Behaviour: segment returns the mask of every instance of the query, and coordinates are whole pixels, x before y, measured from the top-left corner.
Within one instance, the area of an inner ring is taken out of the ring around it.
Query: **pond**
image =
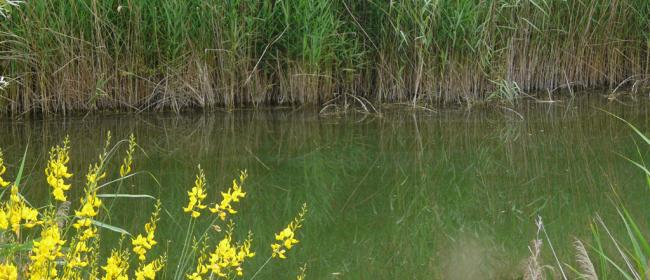
[[[181,208],[187,205],[187,192],[193,184],[199,163],[205,171],[208,184],[208,201],[213,202],[243,168],[250,174],[244,188],[248,195],[237,206],[235,234],[243,239],[250,229],[254,234],[253,249],[258,255],[244,267],[248,276],[268,258],[273,236],[295,216],[304,201],[310,209],[299,235],[300,243],[289,252],[287,261],[273,260],[256,279],[294,279],[299,267],[307,263],[307,279],[515,279],[522,275],[530,243],[538,234],[535,222],[541,216],[546,231],[539,233],[544,242],[543,263],[558,267],[548,242],[549,239],[561,262],[574,263],[574,236],[590,244],[593,220],[598,213],[616,235],[625,233],[612,201],[616,193],[642,225],[647,226],[649,193],[643,173],[624,157],[640,161],[648,149],[628,126],[601,110],[606,110],[622,117],[646,132],[649,127],[648,100],[642,100],[625,104],[596,96],[553,103],[522,102],[511,109],[495,108],[456,109],[433,112],[389,108],[380,115],[319,116],[316,110],[243,110],[179,115],[167,114],[111,115],[30,121],[2,121],[0,142],[12,177],[24,152],[27,148],[25,197],[35,205],[43,205],[50,197],[42,175],[50,148],[69,134],[72,146],[71,156],[73,208],[77,207],[88,165],[95,161],[110,130],[115,141],[134,134],[141,148],[134,157],[134,169],[146,171],[126,180],[119,188],[117,183],[102,189],[102,193],[147,194],[160,199],[165,209],[156,234],[160,243],[156,252],[169,255],[167,278],[176,264],[189,219]],[[154,200],[143,198],[103,199],[111,211],[102,221],[134,233],[141,233],[154,206]],[[103,246],[118,244],[119,234],[103,230]],[[108,171],[117,174],[120,154]],[[223,234],[214,230],[212,239],[219,240]],[[111,248],[102,248],[105,255]]]

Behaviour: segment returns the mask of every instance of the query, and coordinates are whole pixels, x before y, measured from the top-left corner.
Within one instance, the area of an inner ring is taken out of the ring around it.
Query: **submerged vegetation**
[[[110,132],[103,150],[95,164],[90,165],[81,197],[78,205],[67,199],[66,194],[73,186],[65,181],[75,175],[68,169],[70,142],[67,137],[62,144],[52,148],[45,172],[47,183],[52,188],[50,203],[40,208],[33,205],[20,193],[26,184],[22,182],[25,160],[24,156],[14,182],[7,181],[5,165],[0,151],[0,200],[0,279],[157,279],[232,279],[244,276],[246,270],[254,278],[273,258],[286,259],[288,251],[299,243],[297,234],[303,223],[308,208],[304,203],[297,217],[275,236],[275,243],[267,247],[269,258],[252,274],[250,268],[244,268],[248,260],[257,255],[252,251],[253,233],[249,232],[244,241],[235,239],[235,222],[229,217],[237,213],[234,204],[247,196],[242,187],[248,175],[244,170],[225,192],[221,192],[222,199],[208,208],[205,174],[200,165],[194,185],[188,193],[188,205],[182,209],[187,215],[188,223],[185,240],[181,247],[172,247],[172,251],[180,250],[177,263],[169,264],[166,252],[161,254],[155,247],[161,242],[155,236],[163,211],[168,213],[174,209],[165,209],[159,199],[143,232],[136,236],[117,226],[104,223],[103,216],[110,215],[110,209],[103,203],[103,198],[154,198],[144,194],[105,193],[105,187],[117,184],[121,185],[130,177],[144,173],[132,173],[133,155],[137,146],[134,136],[111,147]],[[119,176],[109,182],[108,176],[111,172],[109,162],[121,145],[128,142],[128,147],[119,169]],[[107,234],[120,234],[120,241],[116,245],[102,238]],[[305,266],[296,269],[299,279],[304,279],[305,270]],[[100,253],[110,248],[110,256],[104,256]],[[202,216],[206,209],[215,214],[211,219],[209,212]],[[199,223],[201,217],[210,219]],[[72,215],[69,209],[76,209]]]
[[[592,236],[591,242],[585,243],[575,237],[573,244],[575,252],[575,261],[573,266],[567,263],[561,263],[540,218],[536,223],[538,228],[537,235],[529,247],[530,255],[527,261],[523,280],[558,279],[586,279],[590,280],[605,279],[617,279],[636,280],[647,279],[650,275],[650,244],[647,231],[643,227],[643,223],[633,216],[618,193],[614,192],[612,199],[619,220],[604,221],[600,214],[596,213],[590,224]],[[541,233],[546,237],[547,245],[557,264],[549,265],[543,265],[541,258],[541,253],[544,242]],[[646,146],[650,146],[650,139],[632,124],[617,116],[609,113],[614,117],[626,123],[642,139]],[[643,163],[629,160],[643,171],[647,179],[647,187],[650,188],[650,172]],[[611,229],[611,224],[616,223],[624,230],[618,234]]]
[[[343,1],[324,0],[202,1],[163,0],[159,1],[86,0],[64,1],[4,1],[0,9],[6,16],[0,25],[0,72],[11,84],[1,93],[0,110],[12,113],[85,111],[115,109],[130,110],[148,110],[222,106],[228,107],[285,104],[322,104],[340,97],[352,97],[377,102],[432,104],[450,102],[471,103],[492,97],[509,99],[521,91],[559,92],[556,89],[586,89],[629,85],[636,90],[648,80],[649,68],[650,2],[643,0],[601,1],[498,0],[478,1],[473,0]]]

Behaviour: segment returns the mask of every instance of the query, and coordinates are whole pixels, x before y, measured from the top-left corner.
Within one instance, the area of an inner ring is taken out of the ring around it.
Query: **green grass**
[[[650,4],[645,0],[527,1],[490,0],[486,1],[462,0],[351,1],[315,0],[283,1],[204,0],[196,1],[167,0],[157,1],[75,0],[62,3],[48,0],[8,6],[0,30],[0,72],[10,78],[11,86],[0,93],[0,110],[13,113],[32,112],[48,113],[97,110],[179,110],[196,107],[204,108],[288,104],[321,104],[345,94],[362,97],[372,102],[404,102],[428,105],[452,102],[469,103],[482,100],[501,90],[495,80],[517,85],[524,92],[553,90],[559,88],[590,88],[614,87],[629,78],[629,83],[646,80],[649,70]]]

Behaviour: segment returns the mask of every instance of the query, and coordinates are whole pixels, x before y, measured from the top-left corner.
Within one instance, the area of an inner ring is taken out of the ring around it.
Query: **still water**
[[[615,233],[622,234],[623,227],[617,218],[612,199],[614,192],[618,193],[643,227],[647,228],[649,192],[643,174],[622,156],[639,160],[648,150],[627,126],[603,112],[599,108],[618,114],[644,131],[649,128],[648,100],[622,104],[595,97],[552,103],[524,102],[512,108],[519,113],[504,109],[443,110],[436,113],[401,109],[385,110],[382,115],[319,116],[317,112],[305,110],[265,110],[203,113],[178,116],[169,114],[135,115],[107,115],[96,117],[0,122],[0,146],[4,151],[11,172],[15,170],[26,148],[28,176],[24,195],[37,206],[48,200],[48,188],[43,180],[43,171],[50,147],[69,135],[72,144],[73,208],[77,206],[83,175],[102,149],[106,132],[111,131],[114,139],[123,139],[133,132],[142,150],[135,156],[135,169],[149,171],[156,179],[144,173],[128,180],[120,193],[145,194],[160,198],[165,209],[157,234],[160,252],[167,252],[172,268],[182,245],[188,218],[180,209],[187,204],[186,191],[192,186],[198,163],[205,169],[208,182],[208,201],[214,201],[241,169],[248,169],[247,196],[238,207],[236,234],[243,238],[249,229],[255,233],[253,249],[258,255],[244,267],[248,272],[261,265],[269,255],[273,233],[283,228],[306,201],[310,210],[299,238],[302,242],[288,254],[288,260],[271,262],[256,279],[294,279],[299,267],[308,263],[308,279],[513,279],[521,276],[530,241],[536,237],[535,219],[541,216],[552,244],[562,262],[574,263],[573,238],[578,236],[588,244],[592,239],[589,227],[597,213],[604,218]],[[104,200],[113,210],[106,222],[134,233],[140,233],[153,208],[153,201],[148,199],[121,198]],[[544,236],[543,258],[546,264],[557,266]],[[117,233],[103,231],[104,246],[117,243]],[[101,190],[106,193],[116,193],[116,185]],[[219,239],[222,235],[215,231],[213,239]]]

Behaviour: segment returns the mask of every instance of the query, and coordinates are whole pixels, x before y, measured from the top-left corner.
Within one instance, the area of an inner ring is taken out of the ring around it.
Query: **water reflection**
[[[386,111],[381,115],[320,116],[314,111],[267,110],[206,113],[181,116],[167,115],[108,116],[35,121],[5,121],[0,124],[0,146],[4,149],[9,169],[15,171],[18,160],[29,143],[27,167],[32,175],[27,178],[27,197],[36,202],[48,199],[42,173],[49,148],[69,134],[73,145],[71,165],[76,174],[72,182],[80,192],[82,175],[98,153],[109,129],[117,140],[134,133],[144,151],[135,157],[135,169],[152,171],[162,186],[155,184],[150,177],[141,176],[129,181],[124,191],[131,193],[145,193],[161,198],[171,216],[164,216],[160,226],[162,239],[171,239],[160,250],[173,251],[183,237],[181,205],[186,203],[185,191],[192,183],[196,165],[200,163],[206,170],[209,192],[215,196],[243,167],[249,170],[249,194],[237,219],[242,231],[250,229],[257,233],[255,251],[266,251],[273,232],[283,227],[305,200],[311,209],[306,225],[302,245],[285,264],[269,267],[263,278],[284,274],[293,275],[302,262],[309,262],[311,278],[373,279],[378,278],[468,279],[478,275],[498,278],[516,276],[522,261],[528,254],[527,246],[535,234],[534,218],[541,214],[558,252],[571,262],[570,236],[589,237],[589,221],[597,211],[606,219],[615,217],[608,197],[613,189],[622,194],[635,214],[646,218],[643,203],[648,194],[641,173],[617,154],[636,156],[633,131],[594,107],[603,108],[618,114],[644,129],[648,128],[648,113],[644,101],[629,107],[592,98],[554,104],[524,103],[510,111],[502,109],[450,110],[436,113],[405,111]],[[154,203],[144,200],[117,200],[109,222],[133,232],[146,221]],[[106,233],[108,240],[117,240],[113,233]]]

